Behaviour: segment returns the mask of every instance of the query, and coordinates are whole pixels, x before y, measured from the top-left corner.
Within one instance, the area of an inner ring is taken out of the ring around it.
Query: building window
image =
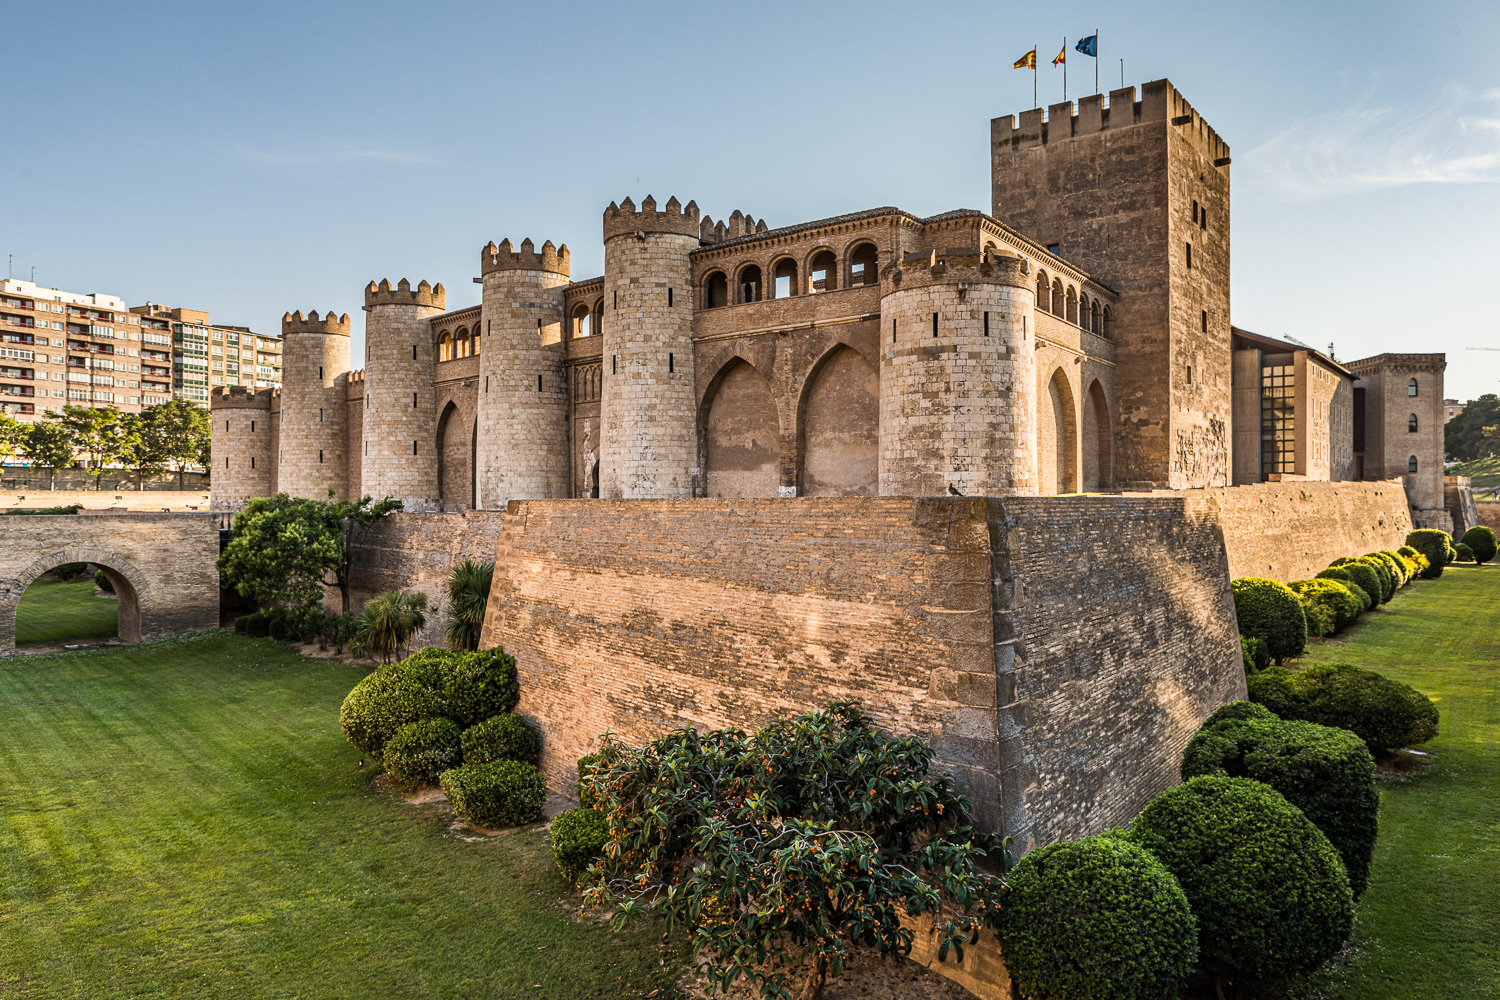
[[[1202,311],[1201,310],[1200,321],[1201,332],[1206,333],[1208,332],[1208,316],[1206,310]]]
[[[1193,264],[1192,261],[1192,244],[1189,242],[1185,244],[1186,264],[1187,269],[1192,269]]]
[[[1409,457],[1408,466],[1408,473],[1413,474],[1418,473],[1418,459],[1415,455]]]
[[[1408,397],[1418,397],[1418,384],[1417,379],[1411,378],[1408,383]]]
[[[1262,474],[1294,474],[1296,470],[1295,439],[1295,369],[1289,365],[1268,367],[1262,370],[1261,389],[1261,440]]]
[[[1416,433],[1419,428],[1419,424],[1417,415],[1411,413],[1408,420],[1408,433]]]

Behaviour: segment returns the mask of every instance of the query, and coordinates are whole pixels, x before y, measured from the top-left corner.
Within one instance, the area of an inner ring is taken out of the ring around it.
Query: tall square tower
[[[1230,335],[1230,149],[1166,80],[1111,92],[1107,106],[1101,94],[1024,113],[992,119],[992,214],[1095,276],[1121,294],[1113,329],[1117,347],[1117,483],[1184,489],[1230,483],[1231,362]]]

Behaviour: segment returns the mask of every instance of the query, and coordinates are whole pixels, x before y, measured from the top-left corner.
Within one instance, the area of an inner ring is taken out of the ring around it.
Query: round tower
[[[285,314],[282,322],[283,344],[283,380],[278,434],[277,489],[296,497],[327,500],[331,488],[338,499],[347,498],[350,491],[347,477],[346,404],[336,379],[350,368],[350,319],[330,311],[321,318],[315,310],[304,316],[301,312]]]
[[[562,337],[563,292],[569,283],[569,250],[545,241],[539,254],[530,239],[524,239],[517,252],[508,239],[485,246],[481,254],[483,347],[480,357],[477,458],[478,504],[483,509],[503,509],[510,499],[561,498],[570,495],[567,428],[568,398]]]
[[[945,494],[950,484],[966,495],[1036,494],[1035,429],[1034,293],[1027,275],[1028,264],[1017,257],[984,255],[978,248],[908,254],[888,265],[882,274],[880,399],[878,481],[881,496]]]
[[[604,214],[605,271],[601,411],[602,436],[600,496],[616,498],[691,497],[697,462],[696,411],[692,337],[693,295],[689,254],[700,245],[699,210],[693,201],[682,208],[674,196],[659,213],[653,198],[647,195],[638,212],[629,197],[619,205],[611,203]]]
[[[414,290],[405,278],[394,287],[386,280],[366,286],[365,397],[360,491],[378,500],[388,496],[403,501],[405,511],[431,512],[440,510],[435,422],[434,351],[430,320],[444,311],[445,293],[442,285],[431,286],[424,280]]]
[[[275,494],[275,453],[272,446],[271,404],[273,390],[265,389],[258,392],[247,386],[225,386],[212,389],[209,396],[211,439],[211,466],[210,511],[233,512],[241,510],[249,499]]]

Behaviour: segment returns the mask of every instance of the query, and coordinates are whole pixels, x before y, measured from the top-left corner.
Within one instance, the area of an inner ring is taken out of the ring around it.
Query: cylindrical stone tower
[[[434,403],[434,349],[430,320],[444,311],[445,292],[441,283],[432,288],[424,279],[414,291],[404,278],[394,289],[386,279],[365,288],[366,336],[362,472],[361,492],[379,500],[388,496],[402,501],[407,512],[434,512],[440,510]]]
[[[880,388],[878,482],[881,496],[944,494],[950,484],[966,495],[1037,493],[1035,453],[1035,368],[1034,293],[1022,259],[1006,256],[985,258],[978,248],[906,255],[887,266],[882,275],[882,364]]]
[[[514,252],[509,239],[484,247],[481,259],[483,298],[477,445],[478,505],[485,509],[503,509],[509,500],[569,497],[568,398],[562,338],[563,291],[569,283],[569,251],[545,241],[539,255],[528,238]]]
[[[233,512],[241,510],[249,499],[270,496],[276,492],[274,473],[275,455],[272,443],[271,405],[272,389],[257,391],[243,385],[212,388],[209,398],[211,434],[211,472],[210,511]]]
[[[304,317],[299,311],[283,316],[283,382],[281,398],[277,476],[279,490],[296,497],[327,500],[329,488],[342,500],[351,492],[347,481],[345,401],[335,379],[350,368],[350,321],[347,313],[341,317],[331,311],[320,318],[315,310]]]
[[[629,198],[617,206],[612,202],[604,214],[605,268],[601,411],[601,496],[613,498],[691,497],[697,461],[696,411],[692,337],[693,295],[689,254],[700,245],[699,210],[693,201],[682,208],[674,196],[659,213],[652,197],[647,196],[638,212]]]

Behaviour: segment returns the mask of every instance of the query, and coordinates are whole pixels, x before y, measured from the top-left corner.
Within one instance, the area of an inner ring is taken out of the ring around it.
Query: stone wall
[[[1474,506],[1476,511],[1478,524],[1490,527],[1500,533],[1500,502],[1479,502],[1475,501]]]
[[[466,558],[487,561],[495,559],[505,512],[472,510],[456,513],[394,513],[359,531],[354,541],[351,598],[351,608],[356,614],[364,601],[386,590],[418,590],[428,595],[428,625],[413,642],[413,649],[425,645],[445,645],[443,633],[446,622],[445,584],[452,565]],[[335,587],[324,599],[329,610],[338,610],[339,594]]]
[[[1016,837],[1020,848],[1125,822],[1156,792],[1174,783],[1180,747],[1209,711],[1244,692],[1225,557],[1212,502],[1208,499],[1088,497],[1084,498],[857,498],[782,500],[533,501],[512,503],[502,531],[484,645],[501,645],[516,656],[523,677],[521,711],[544,730],[543,769],[554,789],[571,791],[576,758],[594,749],[605,730],[642,742],[678,725],[745,726],[844,696],[860,697],[886,727],[924,737],[973,801],[979,822]]]
[[[1359,556],[1375,550],[1399,548],[1412,528],[1406,493],[1400,480],[1377,482],[1271,482],[1191,492],[1189,496],[1210,495],[1219,505],[1231,577],[1265,577],[1285,582],[1310,578],[1340,556]]]
[[[0,656],[14,649],[16,608],[26,588],[43,573],[67,562],[88,562],[104,568],[118,594],[119,636],[126,642],[145,641],[219,625],[219,583],[215,563],[218,553],[219,517],[206,513],[102,513],[74,515],[0,517]]]

